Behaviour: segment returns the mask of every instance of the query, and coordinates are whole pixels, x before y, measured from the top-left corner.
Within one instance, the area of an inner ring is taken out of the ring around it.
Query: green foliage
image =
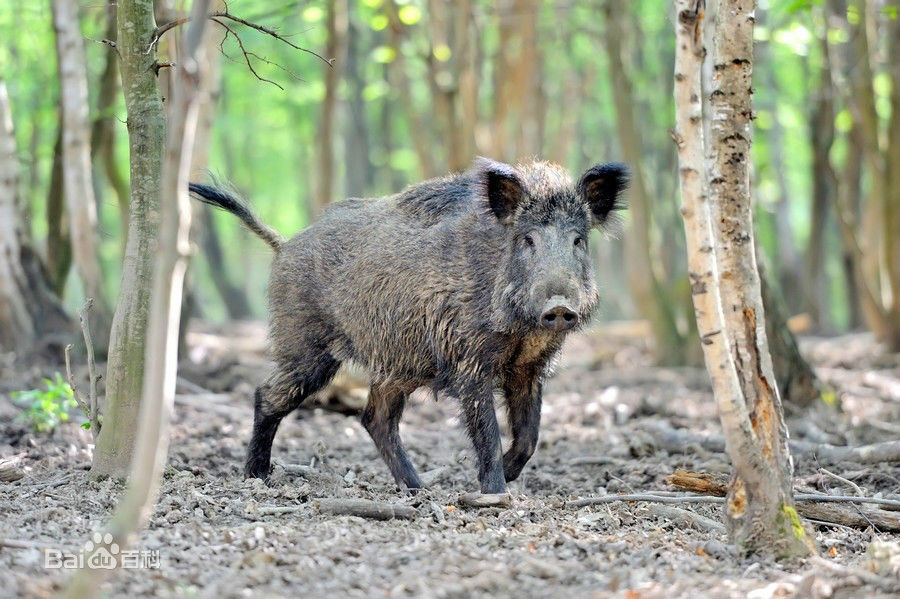
[[[18,417],[24,421],[36,432],[50,432],[62,423],[69,420],[69,411],[78,406],[71,386],[63,380],[61,374],[57,372],[53,379],[43,377],[44,388],[13,392],[12,396],[13,402],[25,409]],[[84,422],[81,427],[90,429],[90,422]]]
[[[366,197],[392,193],[424,177],[413,141],[415,116],[431,130],[424,133],[438,171],[447,170],[448,145],[436,116],[436,92],[458,93],[459,81],[430,80],[429,68],[452,71],[465,56],[458,34],[435,37],[436,19],[453,20],[453,3],[433,3],[422,0],[390,0],[365,0],[347,3],[360,86],[349,81],[346,52],[341,64],[335,132],[334,200],[345,196],[351,168],[348,149],[358,142],[350,117],[358,118],[368,133],[368,163],[372,172],[362,192]],[[236,26],[260,76],[277,82],[284,90],[253,77],[233,36],[223,41],[222,85],[209,152],[209,170],[228,179],[249,198],[263,219],[288,237],[303,228],[318,176],[319,124],[327,66],[310,54],[298,51],[254,30]],[[801,253],[809,246],[813,187],[810,106],[819,91],[823,38],[835,58],[845,55],[852,29],[825,18],[832,8],[821,0],[792,0],[759,4],[753,74],[755,123],[753,155],[758,237],[774,276],[781,274],[784,243],[774,215],[780,198],[785,198],[793,244]],[[621,159],[609,69],[603,39],[606,25],[593,0],[538,0],[535,66],[544,110],[540,148],[527,151],[559,162],[574,173],[597,161]],[[673,281],[685,273],[675,151],[669,133],[674,121],[673,81],[674,42],[670,0],[636,0],[626,6],[623,59],[631,82],[644,159],[641,165],[652,201],[652,237],[658,270]],[[6,72],[20,158],[22,189],[34,237],[39,243],[47,236],[46,200],[58,120],[58,91],[53,33],[48,2],[0,4],[0,71]],[[470,25],[477,86],[476,152],[491,154],[497,109],[497,82],[510,72],[501,72],[502,28],[516,28],[525,18],[502,3],[472,0]],[[327,0],[261,4],[250,0],[231,0],[229,11],[277,30],[302,47],[321,53],[326,43]],[[256,317],[264,316],[269,253],[227,214],[213,214],[231,279],[246,291]],[[116,198],[99,168],[95,174],[101,256],[111,298],[121,277],[121,232]],[[226,315],[205,259],[192,261],[191,283],[201,317],[221,322]],[[616,260],[600,276],[607,291],[604,317],[636,317],[625,293],[620,247],[606,258]],[[826,269],[832,290],[828,309],[839,328],[843,306],[840,242],[832,214],[827,235]],[[86,43],[91,115],[96,118],[98,81],[109,47],[98,43]],[[87,40],[103,39],[107,4],[82,3],[82,33]],[[832,154],[838,165],[847,154],[846,139],[855,119],[845,102],[835,105],[837,137]],[[121,94],[113,106],[119,172],[128,175],[126,116]],[[874,71],[873,89],[880,120],[890,116],[889,70],[882,65]],[[897,1],[878,3],[880,24],[896,17]],[[517,115],[503,124],[509,144],[524,127]],[[65,300],[74,311],[82,303],[74,276]],[[409,98],[400,97],[396,73],[402,67],[409,82]],[[848,4],[846,18],[852,26],[860,22],[859,2]],[[515,39],[505,50],[514,62],[522,49]],[[871,50],[876,58],[888,54],[886,39]],[[515,99],[537,91],[516,88]]]

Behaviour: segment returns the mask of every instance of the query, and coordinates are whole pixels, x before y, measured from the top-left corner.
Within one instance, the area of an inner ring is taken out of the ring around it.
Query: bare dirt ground
[[[107,587],[109,597],[436,597],[757,598],[896,597],[888,583],[899,583],[900,556],[891,556],[890,543],[900,540],[895,533],[815,524],[815,537],[825,561],[878,575],[874,584],[815,563],[756,563],[736,557],[725,536],[690,514],[720,521],[720,505],[681,504],[688,515],[645,503],[617,503],[579,508],[566,506],[568,500],[605,494],[672,490],[664,479],[678,468],[716,473],[729,472],[728,459],[697,444],[666,448],[654,435],[654,426],[715,435],[719,426],[703,370],[653,368],[633,327],[613,327],[571,339],[558,373],[546,387],[540,447],[519,480],[511,484],[511,508],[466,509],[458,504],[459,494],[478,490],[474,460],[453,401],[416,397],[407,410],[401,432],[415,464],[432,481],[429,489],[412,497],[399,492],[357,419],[315,408],[284,421],[273,452],[277,464],[269,484],[241,478],[241,467],[252,421],[251,390],[267,373],[261,324],[232,326],[226,335],[195,331],[190,337],[192,362],[182,367],[169,459],[158,505],[136,546],[161,554],[160,568],[123,570]],[[49,435],[33,433],[15,417],[19,411],[7,398],[11,390],[31,387],[56,368],[16,363],[8,356],[0,366],[0,458],[20,454],[25,477],[0,486],[0,567],[5,573],[0,596],[45,597],[55,593],[67,573],[44,568],[43,547],[77,551],[109,515],[123,487],[118,481],[90,479],[90,437],[77,418]],[[804,340],[804,349],[826,379],[837,385],[836,405],[821,404],[790,418],[793,438],[823,443],[856,445],[899,438],[900,432],[900,368],[898,357],[884,354],[867,335]],[[897,498],[900,493],[900,464],[824,464],[811,456],[796,459],[796,485],[811,492],[854,493],[852,487],[820,472],[821,466],[852,481],[865,493]],[[416,509],[415,518],[382,521],[321,513],[317,498],[360,498],[404,504]],[[873,541],[888,557],[873,558]]]

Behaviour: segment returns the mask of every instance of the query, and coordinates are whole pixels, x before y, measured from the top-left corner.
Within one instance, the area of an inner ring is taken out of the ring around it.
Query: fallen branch
[[[725,496],[727,491],[728,479],[728,475],[695,472],[680,470],[676,470],[674,474],[666,477],[666,482],[671,485],[683,490],[703,494],[708,494],[718,496]]]
[[[21,453],[9,457],[0,459],[0,482],[4,483],[18,480],[24,477],[24,471],[19,466],[23,456],[26,454]]]
[[[889,593],[895,593],[900,592],[900,581],[881,576],[865,570],[842,565],[817,556],[812,556],[809,561],[812,564],[821,567],[845,578],[852,576],[858,578],[862,583],[869,584]]]
[[[853,462],[863,464],[872,464],[888,462],[900,462],[900,441],[889,441],[855,447],[846,447],[800,441],[790,441],[790,447],[793,457],[804,456],[814,457],[821,461],[836,463]],[[671,453],[684,453],[693,443],[708,451],[725,454],[725,445],[723,437],[715,435],[699,435],[669,428],[656,423],[645,423],[641,428],[652,435],[657,446]]]
[[[797,511],[802,517],[813,520],[818,520],[823,522],[865,530],[871,527],[884,532],[900,532],[900,517],[897,513],[879,509],[863,509],[856,506],[849,508],[842,507],[833,503],[821,503],[814,500],[808,501],[799,499],[800,495],[795,495]]]
[[[828,523],[864,529],[872,526],[885,531],[900,531],[900,516],[892,512],[879,509],[845,508],[834,505],[835,503],[872,504],[893,507],[900,505],[900,501],[891,499],[803,493],[795,493],[794,498],[797,502],[797,511],[803,517]],[[727,490],[728,476],[724,475],[677,470],[674,474],[666,478],[666,482],[680,489],[723,497]]]
[[[509,493],[489,494],[485,494],[474,492],[464,494],[459,497],[457,501],[461,506],[471,508],[501,507],[504,508],[509,507],[511,503],[511,497]]]
[[[290,513],[294,513],[301,510],[303,506],[260,506],[256,513],[260,515],[278,515]]]
[[[596,497],[584,498],[566,502],[564,506],[577,508],[594,505],[613,503],[621,501],[628,502],[650,502],[666,504],[700,503],[723,504],[725,501],[724,497],[704,495],[686,495],[680,496],[660,495],[641,493],[634,494],[608,495]]]
[[[726,530],[725,526],[721,523],[705,516],[683,509],[674,506],[651,503],[647,507],[650,512],[657,516],[666,518],[680,525],[693,527],[707,532],[716,533],[724,533]]]
[[[322,514],[355,516],[379,520],[402,519],[413,519],[419,516],[418,510],[410,506],[398,504],[386,503],[360,499],[338,498],[336,499],[321,499],[313,500],[314,507]]]
[[[667,483],[684,490],[694,491],[694,489],[702,488],[706,493],[724,497],[727,490],[728,476],[705,473],[700,473],[681,470],[677,470],[674,474],[666,478]],[[794,498],[798,500],[831,503],[849,503],[874,504],[900,508],[900,500],[872,497],[823,494],[813,493],[793,493]],[[859,491],[858,487],[854,486]]]
[[[209,393],[175,394],[174,399],[176,404],[187,406],[198,409],[212,412],[227,417],[232,417],[245,411],[244,406],[233,405],[224,402],[230,401],[232,395],[223,393]]]

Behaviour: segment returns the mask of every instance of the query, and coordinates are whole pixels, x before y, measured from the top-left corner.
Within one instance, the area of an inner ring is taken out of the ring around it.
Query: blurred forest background
[[[576,174],[597,161],[620,160],[633,166],[634,178],[622,236],[613,243],[594,243],[603,300],[600,320],[647,318],[656,334],[658,358],[668,363],[700,359],[686,273],[675,145],[672,140],[674,43],[671,2],[646,0],[623,3],[594,0],[507,0],[499,1],[383,0],[263,3],[232,0],[228,11],[277,30],[293,43],[329,59],[333,66],[255,30],[239,26],[243,47],[221,27],[212,24],[216,103],[203,118],[194,178],[205,179],[207,170],[228,179],[251,200],[264,220],[289,237],[303,227],[331,200],[394,193],[409,183],[467,167],[476,154],[507,161],[536,156],[561,163]],[[896,343],[900,324],[890,283],[900,280],[891,229],[900,211],[900,117],[897,4],[877,0],[759,1],[756,26],[754,172],[757,232],[769,282],[781,292],[797,329],[824,334],[867,328]],[[53,26],[49,2],[0,3],[0,69],[8,89],[20,165],[20,188],[32,236],[70,313],[75,314],[85,295],[71,262],[60,162],[60,95]],[[88,79],[98,247],[106,305],[114,305],[120,280],[128,197],[128,150],[124,100],[118,90],[116,48],[102,41],[115,36],[115,17],[105,2],[80,2]],[[201,210],[194,224],[198,247],[188,278],[190,314],[214,322],[264,316],[269,249],[242,230],[232,216]]]

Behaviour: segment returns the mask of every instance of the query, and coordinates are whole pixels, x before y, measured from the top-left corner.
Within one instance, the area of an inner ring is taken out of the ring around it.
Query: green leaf
[[[372,60],[381,64],[391,63],[396,57],[396,51],[393,47],[387,46],[379,46],[372,50]]]
[[[410,4],[400,8],[398,12],[398,16],[401,22],[406,25],[413,25],[417,23],[421,20],[421,10],[416,6]]]

